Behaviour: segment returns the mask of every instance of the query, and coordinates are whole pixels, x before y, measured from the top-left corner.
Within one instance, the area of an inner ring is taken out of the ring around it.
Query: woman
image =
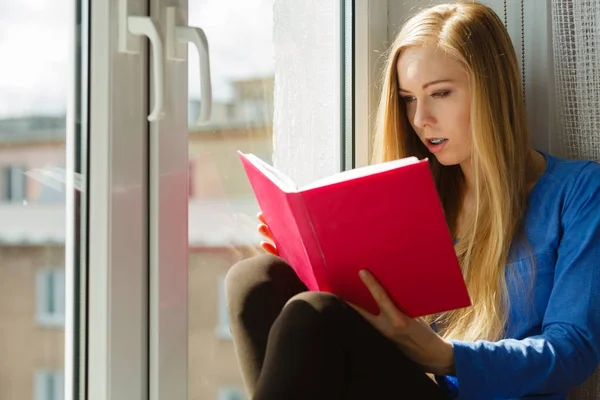
[[[600,362],[600,164],[587,161],[568,161],[530,149],[517,60],[509,36],[497,15],[488,7],[472,2],[436,6],[423,11],[407,22],[390,48],[377,120],[374,162],[382,162],[412,155],[429,159],[473,306],[421,319],[410,319],[395,308],[372,275],[366,271],[360,275],[383,311],[376,317],[330,294],[309,292],[269,241],[261,244],[270,254],[237,263],[227,275],[227,292],[234,344],[245,383],[253,399],[453,399],[511,399],[518,398],[565,399],[569,390],[589,377]],[[272,239],[263,218],[259,232]]]

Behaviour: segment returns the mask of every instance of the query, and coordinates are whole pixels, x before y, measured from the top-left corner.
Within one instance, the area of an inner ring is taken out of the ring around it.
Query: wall
[[[217,333],[219,301],[219,278],[225,274],[230,266],[253,253],[240,248],[198,248],[190,249],[189,262],[189,359],[188,386],[190,399],[217,399],[217,392],[220,387],[231,387],[242,388],[243,384],[235,356],[232,340]]]
[[[341,86],[342,76],[341,71],[340,0],[275,0],[274,6],[275,89],[274,126],[274,164],[300,185],[308,183],[313,180],[340,171],[340,162]]]
[[[40,326],[36,321],[36,272],[42,267],[64,267],[64,249],[59,246],[34,247],[24,246],[0,246],[0,355],[0,399],[33,399],[34,372],[39,369],[63,370],[64,341],[63,328]]]
[[[234,197],[249,197],[253,196],[247,177],[237,154],[238,150],[247,153],[253,153],[270,163],[272,150],[272,140],[271,127],[267,126],[260,128],[244,128],[227,129],[205,132],[190,132],[189,149],[189,157],[192,169],[193,197],[207,199]]]

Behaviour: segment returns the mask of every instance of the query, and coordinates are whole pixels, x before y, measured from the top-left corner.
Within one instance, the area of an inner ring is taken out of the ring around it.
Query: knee
[[[257,256],[240,261],[232,266],[228,271],[225,278],[225,288],[227,296],[234,295],[243,294],[254,290],[257,286],[267,284],[281,284],[286,278],[291,279],[294,272],[288,264],[280,258],[269,254],[262,254]]]
[[[230,317],[239,318],[245,313],[249,313],[279,304],[280,309],[288,299],[300,290],[296,288],[302,285],[292,268],[281,258],[268,254],[263,254],[239,262],[231,267],[225,277],[225,291]],[[290,293],[285,293],[286,288],[297,289]]]
[[[307,307],[314,311],[313,315],[318,316],[327,316],[330,320],[333,316],[338,315],[343,312],[348,308],[347,304],[337,296],[330,293],[322,292],[316,292],[303,292],[296,295],[289,299],[285,305],[285,309],[298,308],[299,304],[303,307]]]
[[[287,301],[275,323],[272,330],[273,335],[288,334],[295,337],[299,336],[304,338],[309,337],[319,337],[323,340],[331,340],[335,341],[339,339],[339,335],[343,333],[346,325],[345,320],[347,305],[338,297],[329,293],[317,292],[304,292],[294,296]]]

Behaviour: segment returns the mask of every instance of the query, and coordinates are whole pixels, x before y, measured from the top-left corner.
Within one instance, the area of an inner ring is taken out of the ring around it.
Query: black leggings
[[[404,355],[393,343],[378,332],[353,309],[334,295],[318,292],[309,292],[288,264],[281,259],[270,255],[261,255],[236,263],[227,274],[226,289],[233,342],[244,382],[251,398],[255,400],[336,399],[421,399],[432,400],[449,398],[418,366]]]

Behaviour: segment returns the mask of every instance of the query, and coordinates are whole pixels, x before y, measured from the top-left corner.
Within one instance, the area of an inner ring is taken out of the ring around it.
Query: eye
[[[402,100],[403,99],[405,103],[409,103],[414,101],[415,99],[415,97],[413,96],[402,96]]]
[[[430,95],[434,98],[444,98],[448,96],[451,92],[449,91],[438,91],[440,92],[435,92]]]

